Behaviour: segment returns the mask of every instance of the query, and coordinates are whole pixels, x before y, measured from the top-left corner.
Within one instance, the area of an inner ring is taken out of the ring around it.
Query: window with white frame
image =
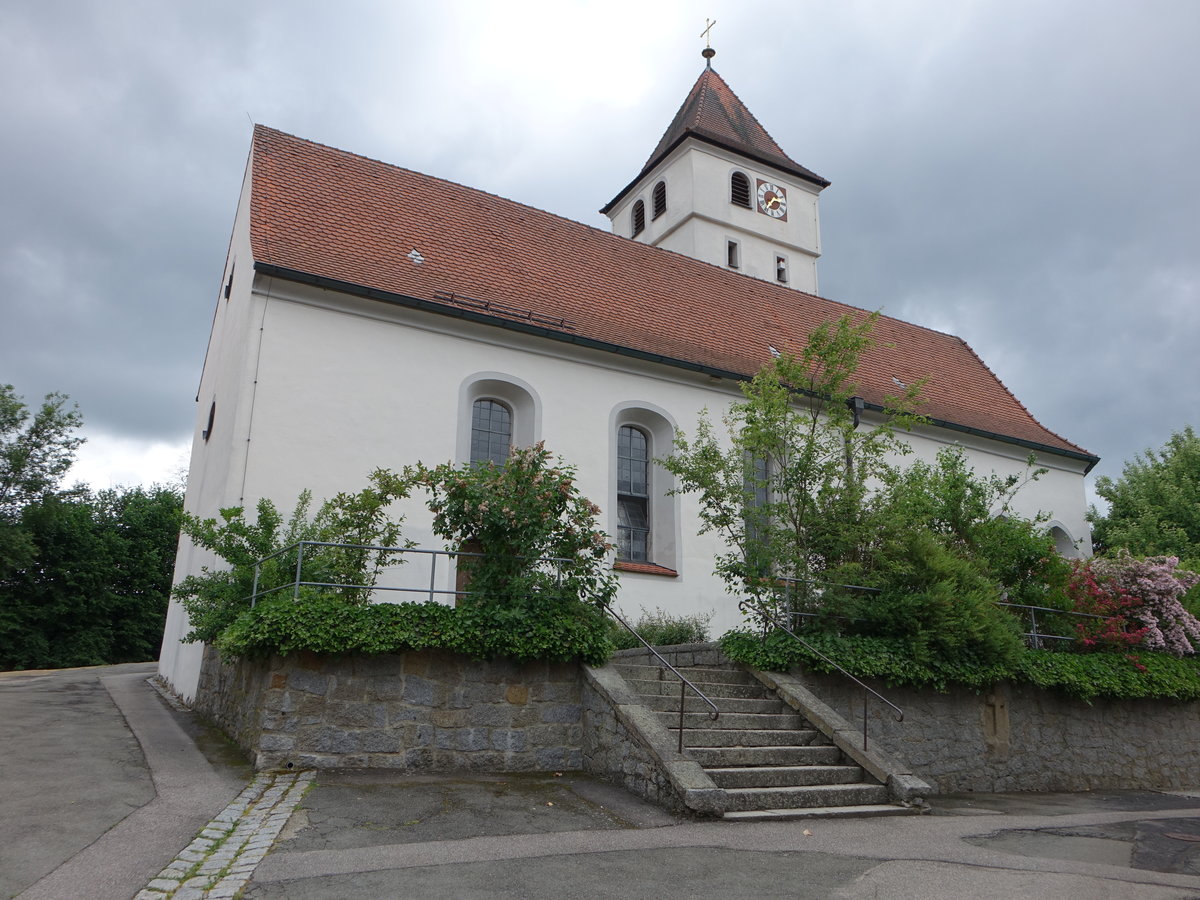
[[[476,372],[461,383],[459,391],[459,410],[455,459],[461,463],[489,460],[502,464],[507,458],[512,447],[529,447],[540,439],[541,401],[533,387],[520,379],[504,372]]]

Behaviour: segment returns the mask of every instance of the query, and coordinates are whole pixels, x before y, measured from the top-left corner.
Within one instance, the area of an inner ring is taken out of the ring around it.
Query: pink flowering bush
[[[1164,556],[1138,559],[1122,549],[1116,557],[1095,559],[1089,564],[1096,583],[1103,587],[1118,605],[1113,610],[1129,622],[1125,632],[1142,631],[1141,647],[1178,656],[1193,655],[1200,644],[1200,621],[1183,606],[1182,599],[1189,590],[1200,582],[1200,574],[1178,569],[1179,558]]]

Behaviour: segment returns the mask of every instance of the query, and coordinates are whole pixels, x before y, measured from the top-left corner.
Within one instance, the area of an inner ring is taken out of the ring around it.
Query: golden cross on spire
[[[711,59],[715,56],[716,52],[711,46],[710,33],[712,27],[716,24],[716,20],[710,20],[706,18],[706,28],[701,32],[700,36],[706,38],[706,46],[701,55],[705,58],[707,66],[711,67]]]

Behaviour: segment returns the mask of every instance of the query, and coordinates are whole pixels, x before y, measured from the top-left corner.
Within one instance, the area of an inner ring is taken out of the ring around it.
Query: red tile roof
[[[767,346],[798,351],[815,325],[844,315],[865,316],[861,309],[763,281],[621,237],[490,194],[256,126],[252,150],[251,241],[256,265],[301,277],[342,283],[349,291],[372,292],[451,314],[481,314],[497,325],[521,321],[549,337],[596,345],[688,366],[750,376],[771,358]],[[858,374],[861,395],[872,404],[895,392],[894,377],[906,382],[929,376],[922,412],[936,420],[1090,458],[1089,454],[1039,424],[961,339],[884,316],[874,331],[881,345],[865,356]],[[418,266],[407,257],[414,248],[425,258]]]

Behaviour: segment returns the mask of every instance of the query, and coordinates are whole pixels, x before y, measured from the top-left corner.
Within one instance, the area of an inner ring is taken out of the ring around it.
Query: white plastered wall
[[[737,383],[484,325],[259,277],[252,293],[248,277],[238,283],[228,304],[221,299],[201,392],[198,427],[203,427],[210,396],[218,396],[218,416],[212,439],[195,441],[186,508],[211,517],[221,506],[252,504],[266,496],[288,512],[302,488],[312,489],[315,500],[364,486],[368,473],[378,467],[398,468],[418,460],[431,464],[462,458],[464,416],[469,415],[470,384],[508,379],[532,395],[536,423],[515,422],[515,434],[531,434],[578,470],[580,491],[601,505],[605,530],[616,535],[612,439],[615,424],[641,409],[663,417],[690,434],[704,408],[715,423],[737,391]],[[676,535],[655,536],[671,554],[660,562],[678,571],[677,577],[622,572],[618,606],[635,617],[641,609],[712,614],[711,633],[719,634],[741,623],[736,601],[712,573],[713,558],[724,549],[717,535],[697,535],[700,522],[695,497],[654,498],[656,504],[674,504],[671,517],[652,514],[657,528],[672,527]],[[1039,460],[1052,471],[1018,496],[1017,509],[1025,515],[1045,510],[1075,538],[1086,535],[1082,463],[1047,454]],[[1001,442],[929,428],[910,436],[917,457],[930,460],[944,443],[962,443],[977,471],[1005,474],[1023,470],[1027,451]],[[187,625],[181,609],[171,604],[160,670],[185,697],[194,694],[199,671],[199,647],[177,644]],[[405,504],[406,535],[426,547],[437,547],[420,497]],[[396,586],[429,584],[429,568],[417,561],[384,582]],[[214,561],[183,545],[177,565],[177,579]],[[233,246],[248,262],[249,250],[238,228]],[[435,581],[448,590],[451,573],[443,568]]]

